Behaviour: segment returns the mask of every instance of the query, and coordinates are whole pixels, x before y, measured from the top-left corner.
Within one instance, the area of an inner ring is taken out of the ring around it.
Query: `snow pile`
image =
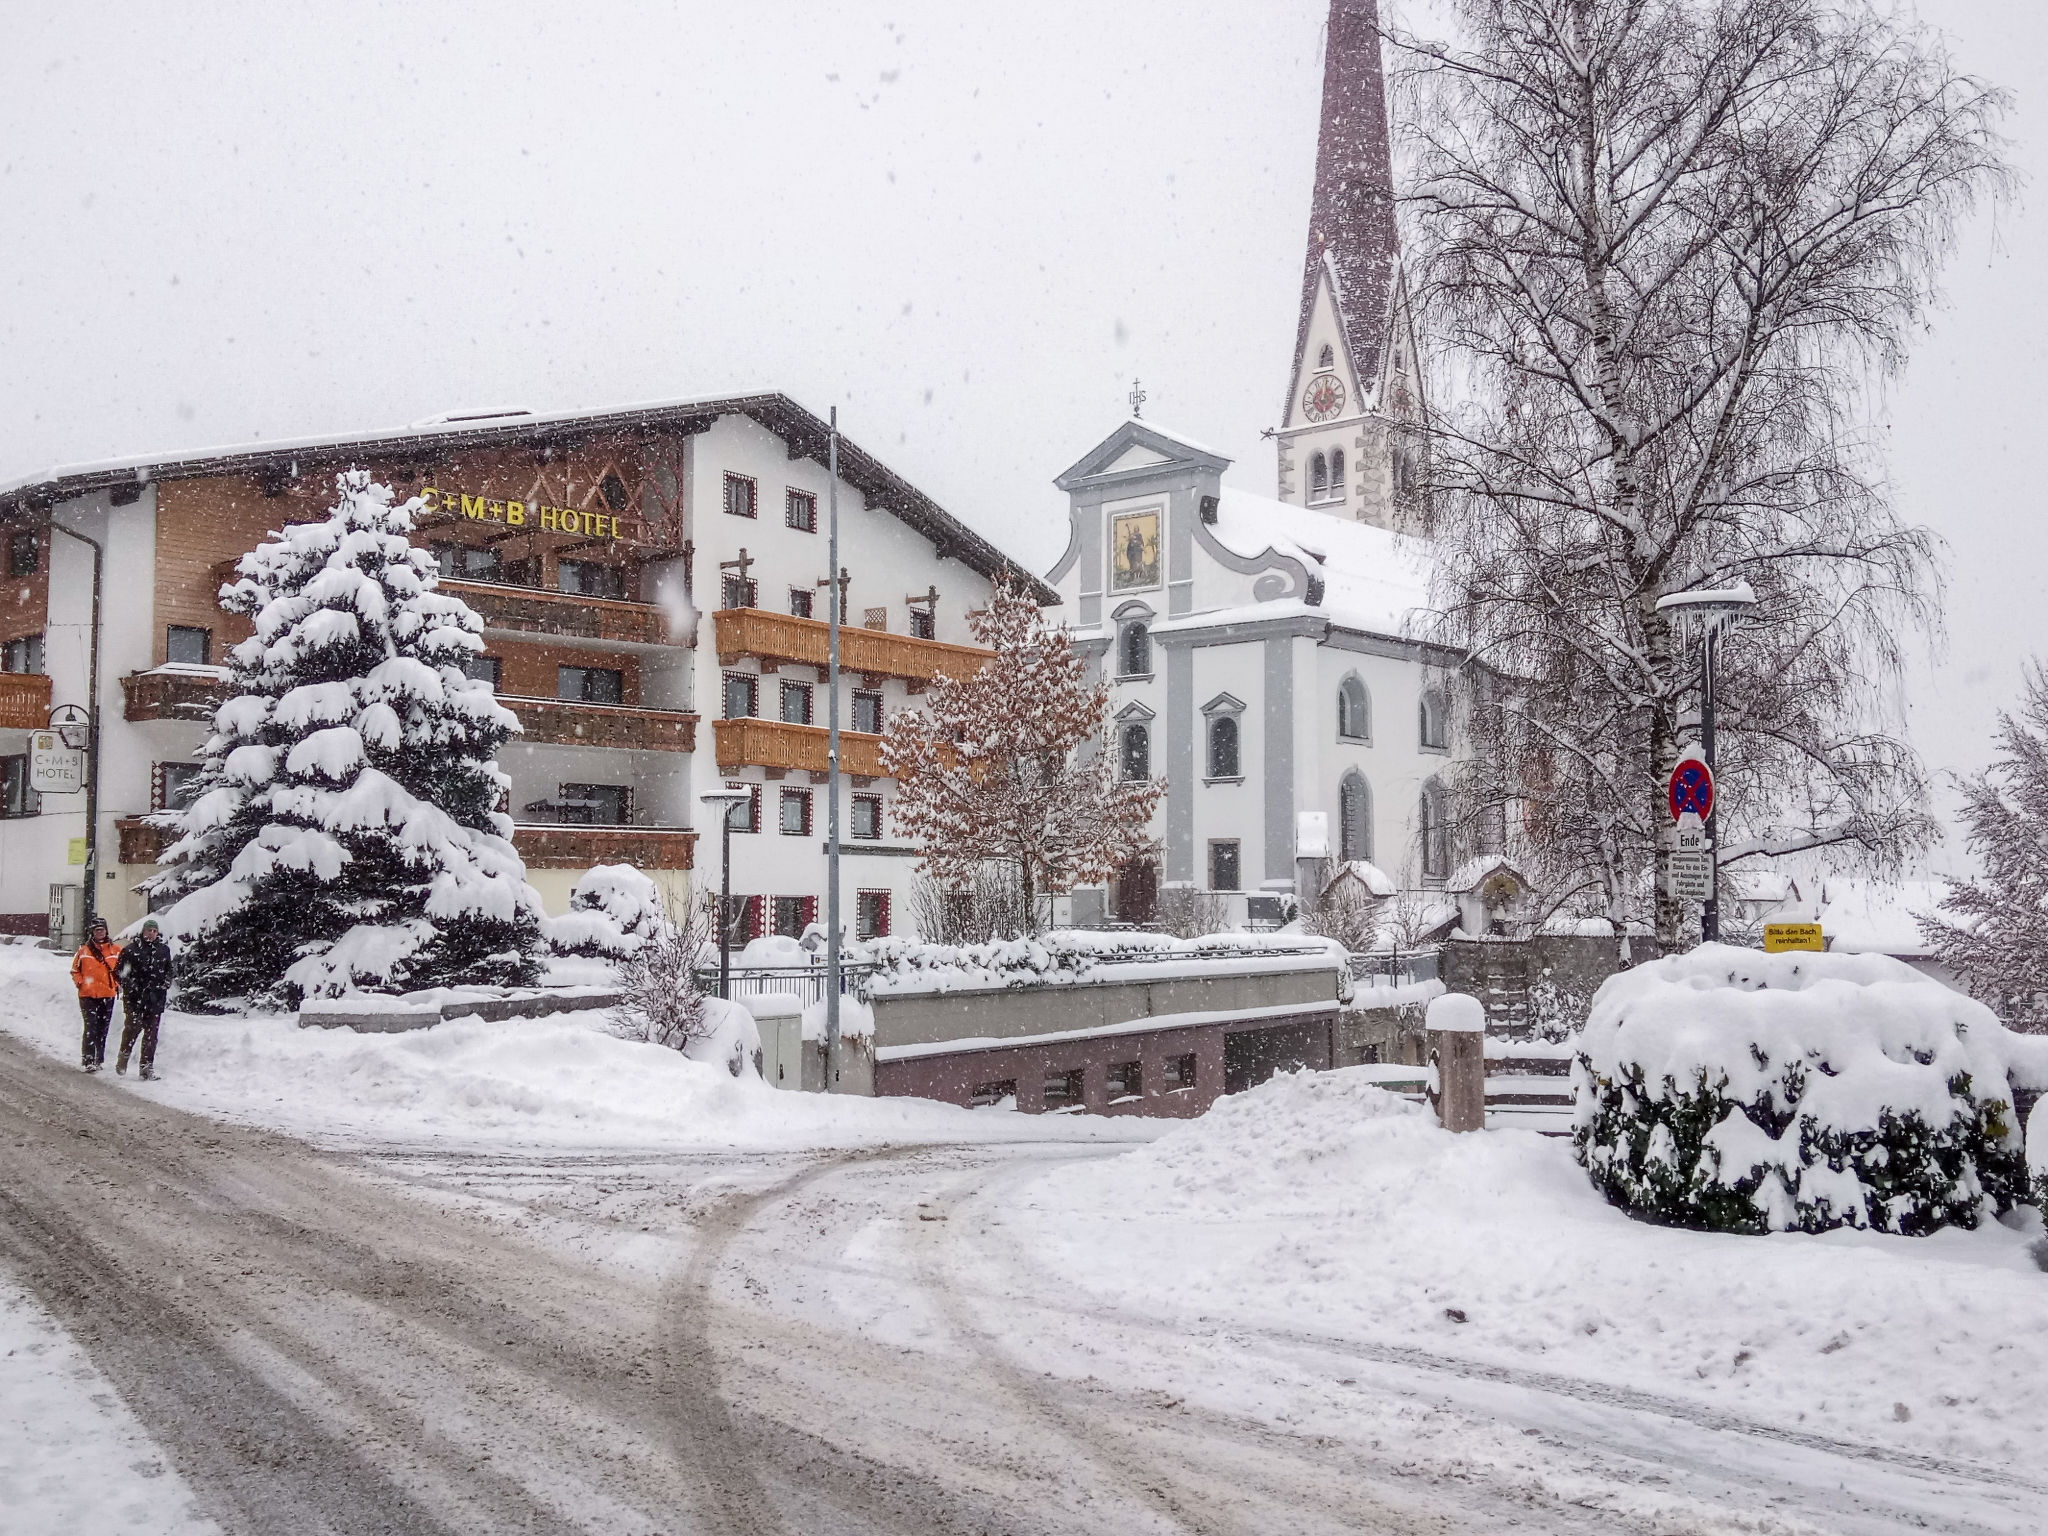
[[[599,865],[584,873],[571,893],[568,913],[544,920],[543,928],[550,947],[556,954],[595,958],[623,959],[633,954],[668,924],[662,896],[651,877],[629,865]]]
[[[1209,965],[1255,960],[1263,966],[1292,962],[1348,972],[1348,953],[1335,939],[1265,934],[1216,934],[1187,940],[1149,932],[1054,930],[1038,936],[952,946],[908,937],[883,937],[848,948],[848,958],[877,968],[870,982],[871,994],[918,993],[1080,983],[1103,978],[1104,969],[1122,963],[1143,963],[1146,974],[1158,974],[1161,961]]]
[[[1131,1322],[1135,1351],[1158,1350],[1160,1338],[1254,1340],[1282,1358],[1295,1340],[1326,1340],[1370,1371],[1373,1358],[1435,1361],[1468,1380],[1472,1364],[1515,1380],[1567,1377],[1584,1398],[1618,1386],[1783,1428],[1900,1450],[2035,1466],[2048,1436],[2048,1395],[2024,1389],[2048,1370],[2047,1282],[2027,1252],[2039,1223],[1945,1231],[1923,1240],[1852,1231],[1747,1237],[1646,1225],[1615,1211],[1588,1185],[1566,1142],[1512,1129],[1452,1136],[1428,1114],[1371,1085],[1372,1067],[1280,1076],[1126,1154],[1067,1166],[985,1205],[976,1245],[1057,1288],[1069,1308],[1112,1307]],[[1091,1355],[1082,1368],[1111,1377],[1123,1363]]]
[[[2034,1063],[2047,1044],[2012,1035],[1984,1006],[1883,955],[1771,954],[1709,944],[1611,977],[1596,995],[1575,1063],[1575,1147],[1595,1184],[1617,1205],[1651,1220],[1729,1231],[1818,1231],[1844,1226],[1920,1235],[1952,1223],[1970,1227],[2027,1199],[2031,1191],[2012,1105],[2011,1067]]]

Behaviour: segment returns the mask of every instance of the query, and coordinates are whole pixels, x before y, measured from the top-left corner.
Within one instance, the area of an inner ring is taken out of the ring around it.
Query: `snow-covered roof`
[[[1496,872],[1504,873],[1513,878],[1515,882],[1526,887],[1528,882],[1519,870],[1503,853],[1479,855],[1464,862],[1446,879],[1444,888],[1449,892],[1458,893],[1475,890]]]
[[[1378,866],[1367,860],[1352,860],[1340,863],[1325,887],[1325,892],[1347,878],[1357,880],[1373,897],[1390,898],[1398,894],[1399,887]]]
[[[1220,494],[1214,535],[1224,547],[1241,556],[1254,559],[1268,551],[1300,560],[1325,584],[1321,602],[1316,610],[1342,626],[1384,635],[1415,638],[1428,611],[1432,564],[1426,543],[1417,538],[1226,486]]]
[[[744,415],[783,440],[792,454],[826,462],[830,424],[779,391],[755,391],[555,413],[500,412],[455,413],[384,431],[286,439],[69,465],[0,485],[0,518],[101,490],[169,480],[255,471],[295,460],[307,467],[350,467],[362,458],[444,450],[509,448],[586,432],[703,424],[723,415]],[[1041,604],[1058,603],[1058,593],[843,434],[839,438],[840,478],[985,578],[1006,570],[1031,583]]]
[[[1817,913],[1832,952],[1885,954],[1900,958],[1925,956],[1933,952],[1917,926],[1916,916],[1933,914],[1946,891],[1948,882],[1936,880],[1885,882],[1866,878],[1829,876],[1822,882]]]

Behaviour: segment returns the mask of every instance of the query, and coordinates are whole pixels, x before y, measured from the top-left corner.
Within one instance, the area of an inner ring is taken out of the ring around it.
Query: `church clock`
[[[1345,389],[1340,379],[1331,374],[1322,374],[1313,379],[1304,391],[1303,406],[1305,415],[1313,422],[1324,422],[1336,417],[1343,408],[1345,400]]]

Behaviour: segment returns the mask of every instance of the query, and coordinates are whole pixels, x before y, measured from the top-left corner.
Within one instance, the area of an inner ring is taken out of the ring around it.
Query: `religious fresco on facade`
[[[1115,592],[1155,587],[1160,583],[1159,511],[1150,510],[1116,515],[1112,521],[1111,558],[1111,587]]]

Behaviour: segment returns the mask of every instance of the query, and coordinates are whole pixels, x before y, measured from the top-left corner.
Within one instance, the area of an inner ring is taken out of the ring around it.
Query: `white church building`
[[[1461,656],[1425,640],[1430,550],[1412,533],[1421,388],[1398,259],[1380,42],[1371,5],[1331,7],[1317,165],[1292,371],[1279,425],[1275,499],[1222,485],[1231,460],[1187,437],[1133,416],[1056,479],[1069,498],[1070,541],[1049,577],[1082,646],[1099,657],[1113,685],[1114,747],[1126,775],[1165,777],[1157,866],[1134,870],[1108,890],[1077,895],[1074,916],[1142,920],[1162,885],[1228,895],[1234,921],[1274,916],[1283,896],[1307,897],[1342,863],[1370,864],[1369,886],[1424,892],[1457,883],[1443,774],[1457,748],[1453,684]]]
[[[1297,895],[1302,879],[1339,861],[1370,861],[1406,889],[1437,887],[1452,872],[1447,807],[1439,779],[1454,747],[1450,679],[1459,657],[1416,636],[1428,582],[1426,547],[1404,533],[1222,486],[1229,459],[1152,423],[1129,419],[1057,479],[1070,498],[1070,544],[1050,575],[1083,649],[1099,657],[1113,686],[1114,751],[1126,776],[1167,779],[1157,832],[1159,867],[1133,872],[1110,891],[1077,895],[1074,916],[1142,920],[1162,884],[1230,895],[1236,922],[1277,912],[1256,898]]]

